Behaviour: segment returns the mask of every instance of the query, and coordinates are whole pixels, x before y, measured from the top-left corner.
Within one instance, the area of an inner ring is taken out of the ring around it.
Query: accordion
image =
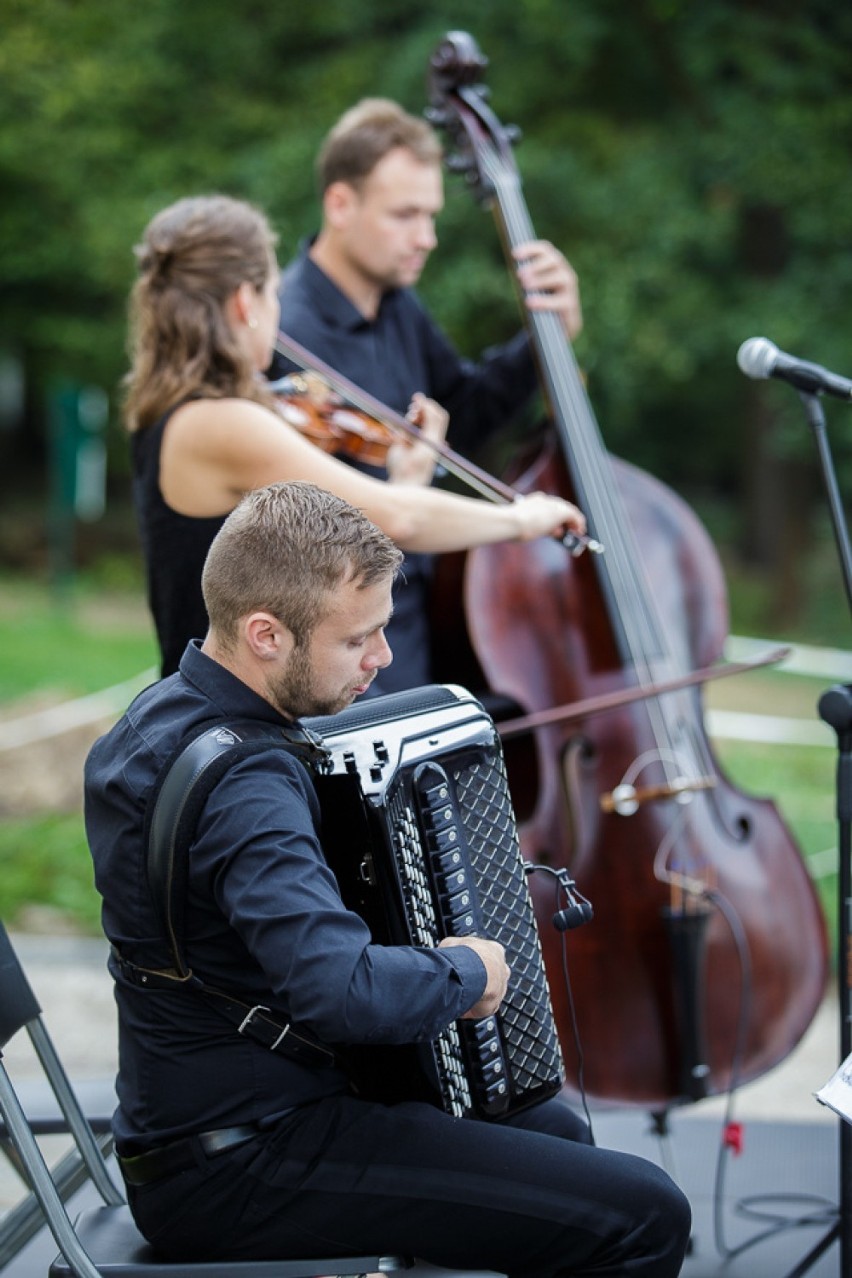
[[[499,741],[492,720],[470,693],[451,685],[435,685],[359,703],[338,714],[303,722],[329,750],[325,773],[314,778],[322,812],[324,847],[347,906],[363,917],[377,943],[433,947],[445,936],[481,935],[502,943],[512,972],[508,992],[498,1012],[485,1019],[456,1021],[428,1044],[347,1048],[349,1066],[360,1094],[388,1101],[422,1098],[457,1116],[503,1117],[557,1092],[563,1083],[562,1062],[536,924],[527,885]]]

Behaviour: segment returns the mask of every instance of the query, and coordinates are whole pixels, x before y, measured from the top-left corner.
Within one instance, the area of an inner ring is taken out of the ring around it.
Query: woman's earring
[[[253,330],[257,328],[257,320],[255,316],[251,316],[247,321],[248,328]]]

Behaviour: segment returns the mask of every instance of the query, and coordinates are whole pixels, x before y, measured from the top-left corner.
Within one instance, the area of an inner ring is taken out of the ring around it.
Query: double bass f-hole
[[[656,1107],[701,1097],[756,1077],[782,1060],[803,1034],[819,1004],[827,976],[827,935],[819,901],[798,849],[772,802],[744,795],[725,778],[709,745],[697,686],[658,696],[655,689],[719,661],[727,633],[726,588],[715,548],[692,510],[659,480],[607,453],[568,339],[556,314],[537,310],[524,314],[553,428],[545,443],[511,478],[514,488],[553,490],[575,502],[586,515],[589,535],[606,546],[606,554],[556,564],[546,545],[479,547],[464,560],[464,620],[474,662],[495,698],[520,706],[520,719],[542,721],[529,729],[537,770],[533,797],[526,766],[519,835],[528,861],[566,867],[595,904],[595,921],[571,937],[574,993],[588,1088],[593,1096]],[[450,138],[447,165],[494,215],[517,284],[514,250],[535,238],[512,151],[517,132],[502,125],[487,103],[482,80],[487,63],[471,36],[457,30],[446,35],[429,62],[429,117]],[[562,955],[534,875],[530,882],[569,1076],[573,1075],[572,1013],[562,977]],[[547,719],[552,708],[619,695],[625,693],[623,706],[577,720]],[[446,671],[450,680],[461,657],[455,632]]]

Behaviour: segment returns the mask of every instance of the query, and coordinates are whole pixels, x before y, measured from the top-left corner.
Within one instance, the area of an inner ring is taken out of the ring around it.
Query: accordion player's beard
[[[268,677],[266,685],[267,697],[284,716],[292,719],[335,714],[349,706],[362,693],[375,677],[375,670],[369,675],[361,674],[358,683],[348,682],[338,688],[322,686],[311,658],[310,646],[295,646],[284,669]]]

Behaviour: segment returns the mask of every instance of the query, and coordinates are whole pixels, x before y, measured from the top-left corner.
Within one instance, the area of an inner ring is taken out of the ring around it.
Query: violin
[[[698,687],[721,654],[727,631],[726,586],[714,545],[690,507],[657,479],[607,452],[568,340],[556,315],[538,310],[525,316],[551,420],[546,439],[512,467],[514,489],[554,491],[579,505],[606,554],[560,561],[547,542],[489,546],[439,560],[433,614],[436,676],[471,687],[517,730],[506,753],[507,769],[568,1078],[567,1086],[604,1100],[659,1108],[696,1101],[757,1077],[786,1057],[805,1032],[823,996],[828,972],[827,929],[816,892],[796,843],[773,802],[743,794],[722,772],[707,736]],[[507,252],[535,238],[513,153],[514,133],[491,110],[482,78],[487,62],[467,32],[448,33],[430,59],[428,116],[451,140],[446,165],[493,214]],[[565,871],[594,905],[594,918],[569,936],[554,930],[553,884],[536,867]]]
[[[347,405],[318,373],[309,371],[303,374],[290,374],[269,385],[278,403],[278,410],[284,419],[323,452],[338,455],[376,467],[385,466],[390,447],[401,438],[395,429],[378,419]]]

